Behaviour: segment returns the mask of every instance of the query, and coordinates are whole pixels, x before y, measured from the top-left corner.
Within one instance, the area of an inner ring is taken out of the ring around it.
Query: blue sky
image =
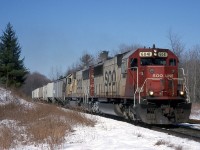
[[[186,49],[190,49],[195,45],[200,44],[200,0],[0,0],[1,7],[0,10],[0,36],[5,28],[8,22],[12,24],[22,48],[22,52],[21,56],[25,58],[25,66],[32,72],[37,71],[49,77],[52,68],[59,68],[64,72],[74,63],[76,63],[85,50],[95,55],[102,50],[107,50],[111,51],[118,50],[121,44],[131,45],[132,44],[140,44],[147,47],[151,47],[155,43],[157,47],[170,48],[169,41],[167,37],[169,30],[178,35],[185,45]]]

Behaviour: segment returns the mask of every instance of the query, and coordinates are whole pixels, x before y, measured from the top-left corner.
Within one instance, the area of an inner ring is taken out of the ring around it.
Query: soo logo
[[[111,71],[106,71],[104,75],[105,82],[105,86],[108,86],[115,85],[116,79],[116,73],[114,69],[111,73]]]
[[[165,77],[168,78],[173,78],[173,74],[164,74],[166,75],[160,74],[153,74],[153,78],[161,78]]]
[[[153,78],[162,78],[163,76],[163,74],[153,74]]]

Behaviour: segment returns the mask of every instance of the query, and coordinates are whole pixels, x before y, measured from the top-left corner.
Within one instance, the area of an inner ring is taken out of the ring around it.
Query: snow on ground
[[[79,126],[75,127],[73,132],[69,135],[65,137],[66,142],[58,147],[57,149],[66,150],[103,150],[107,149],[112,150],[131,150],[135,149],[146,150],[172,150],[176,149],[187,150],[199,150],[200,143],[190,140],[183,138],[176,137],[174,136],[144,128],[132,125],[132,124],[105,118],[97,116],[87,115],[87,116],[97,120],[97,124],[93,127],[85,127]],[[19,145],[13,149],[17,150],[24,150],[28,149],[30,150],[49,149],[47,145],[43,144],[44,145],[33,145],[21,146]],[[0,103],[4,104],[9,102],[8,100],[14,99],[13,98],[10,91],[6,93],[4,89],[0,88]],[[16,123],[9,120],[1,120],[0,124],[7,124],[8,126]],[[17,100],[26,106],[31,107],[34,105],[21,99]],[[196,117],[200,119],[200,112],[195,114]],[[195,116],[190,116],[192,118]]]
[[[191,112],[190,119],[193,119],[200,120],[200,109],[196,108],[195,109],[193,108]]]
[[[11,102],[12,100],[13,102],[13,96],[11,95],[11,91],[7,91],[4,89],[0,87],[0,105],[6,104]]]
[[[194,114],[192,114],[190,115],[190,119],[200,120],[200,110],[198,111]]]
[[[11,91],[7,90],[4,90],[6,89],[0,87],[0,105],[4,105],[9,103],[12,102],[16,103],[21,104],[25,107],[27,108],[31,108],[34,107],[34,104],[25,100],[12,95]]]
[[[90,127],[78,127],[74,129],[77,130],[70,135],[71,136],[66,137],[66,142],[61,149],[72,150],[94,150],[92,149],[98,150],[102,150],[106,149],[113,150],[119,149],[117,150],[130,150],[134,149],[147,150],[166,149],[164,150],[170,149],[168,150],[174,149],[178,147],[182,147],[182,150],[199,150],[200,143],[186,139],[177,137],[163,133],[140,127],[127,123],[110,119],[99,117],[97,117],[98,123],[94,128]],[[165,143],[162,145],[155,145],[158,141],[162,141]]]

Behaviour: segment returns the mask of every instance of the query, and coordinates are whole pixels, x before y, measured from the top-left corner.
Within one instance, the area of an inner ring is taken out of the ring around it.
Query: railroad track
[[[188,123],[193,124],[200,124],[200,120],[190,119],[189,118]]]
[[[152,126],[152,128],[150,129],[157,131],[166,133],[170,135],[173,135],[178,137],[185,138],[199,142],[200,142],[200,129],[195,128],[191,128],[191,127],[180,124],[178,125],[174,125],[166,127],[158,126]]]

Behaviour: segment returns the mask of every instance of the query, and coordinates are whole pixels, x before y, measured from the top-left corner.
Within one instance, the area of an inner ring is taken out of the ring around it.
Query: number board
[[[168,53],[166,52],[158,52],[158,57],[168,57]]]
[[[141,57],[151,57],[152,56],[152,52],[140,52],[139,55]]]

